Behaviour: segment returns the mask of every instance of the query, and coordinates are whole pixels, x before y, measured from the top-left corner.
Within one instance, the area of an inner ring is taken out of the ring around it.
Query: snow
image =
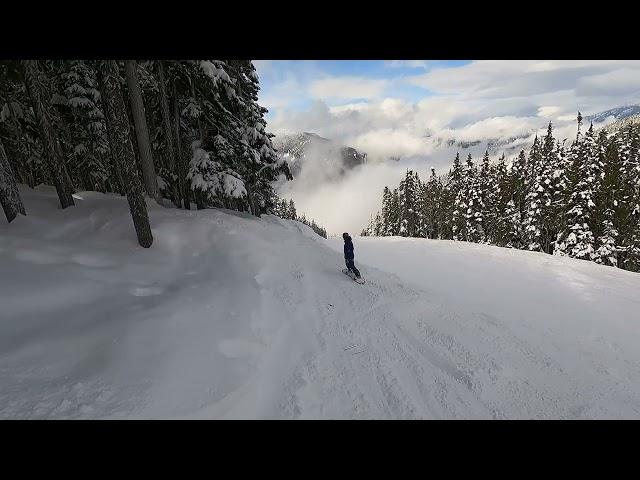
[[[74,97],[70,99],[69,98],[68,102],[71,106],[75,108],[92,106],[93,104],[90,100],[84,97]]]
[[[220,81],[231,83],[231,79],[227,73],[225,72],[223,68],[219,68],[210,61],[201,61],[200,65],[206,75],[210,77],[216,86]]]
[[[0,418],[640,418],[639,275],[574,259],[468,243],[391,237],[354,239],[356,263],[367,283],[359,285],[343,274],[342,239],[323,239],[302,223],[269,216],[257,217],[220,209],[193,211],[163,208],[149,200],[149,213],[155,241],[151,249],[138,248],[125,197],[88,192],[76,193],[76,206],[61,211],[52,188],[20,189],[28,215],[0,228]]]

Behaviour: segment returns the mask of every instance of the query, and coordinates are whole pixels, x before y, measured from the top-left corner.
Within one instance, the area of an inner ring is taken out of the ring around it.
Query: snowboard
[[[354,280],[356,283],[363,284],[365,283],[363,278],[357,278],[352,272],[347,269],[342,269],[342,272]]]

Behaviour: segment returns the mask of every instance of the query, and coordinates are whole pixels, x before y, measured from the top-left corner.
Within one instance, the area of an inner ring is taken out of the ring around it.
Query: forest
[[[19,214],[26,215],[17,184],[54,186],[62,209],[74,207],[74,191],[95,191],[126,195],[139,244],[148,248],[153,242],[145,198],[149,198],[166,207],[190,209],[221,207],[254,214],[274,213],[278,199],[271,183],[281,175],[292,178],[286,163],[279,158],[272,144],[272,134],[266,132],[265,109],[258,104],[259,80],[251,60],[126,61],[104,60],[25,60],[0,62],[0,202],[9,223]]]
[[[427,181],[421,180],[417,172],[407,170],[405,177],[395,189],[385,187],[382,195],[382,209],[372,217],[368,225],[361,233],[365,236],[400,236],[475,242],[583,259],[636,272],[640,271],[640,124],[630,123],[617,131],[595,130],[592,124],[583,134],[582,115],[578,113],[576,138],[569,144],[553,137],[553,125],[549,123],[546,135],[541,138],[536,137],[528,153],[523,150],[508,163],[504,154],[493,163],[487,151],[478,165],[469,154],[464,165],[458,153],[449,172],[439,177],[433,168]]]

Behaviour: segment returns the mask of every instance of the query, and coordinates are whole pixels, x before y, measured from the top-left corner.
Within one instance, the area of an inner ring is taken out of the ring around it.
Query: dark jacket
[[[351,237],[347,236],[345,240],[344,247],[344,255],[345,259],[354,259],[354,248]]]

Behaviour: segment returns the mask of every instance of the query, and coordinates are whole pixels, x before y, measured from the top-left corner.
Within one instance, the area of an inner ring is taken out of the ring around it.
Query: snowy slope
[[[600,123],[612,119],[618,121],[622,120],[626,118],[640,114],[640,105],[625,105],[594,114],[585,118],[585,123],[591,122],[596,123]]]
[[[579,261],[476,245],[408,239],[355,239],[356,261],[368,283],[359,286],[339,271],[343,266],[340,240],[324,240],[302,224],[265,215],[262,219],[224,210],[188,211],[163,209],[150,203],[150,217],[156,243],[148,250],[137,247],[125,198],[97,193],[81,193],[76,207],[61,211],[51,189],[21,190],[29,216],[0,224],[0,418],[640,418],[640,298],[640,275]]]

